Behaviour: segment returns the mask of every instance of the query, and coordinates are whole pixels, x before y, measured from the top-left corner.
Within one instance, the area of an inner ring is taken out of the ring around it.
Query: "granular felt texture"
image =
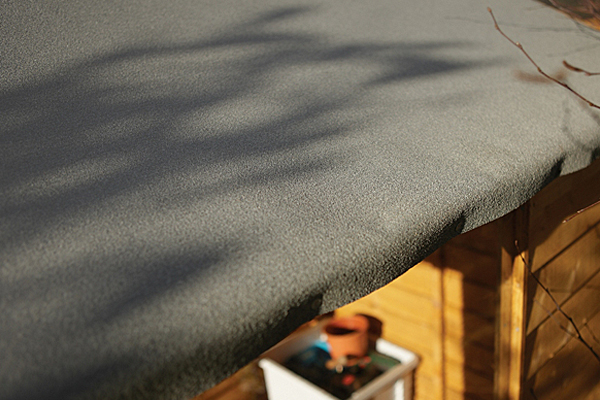
[[[306,320],[354,300],[388,283],[454,236],[498,218],[521,205],[555,177],[586,167],[600,154],[599,115],[558,86],[517,79],[512,71],[536,74],[529,62],[495,30],[486,8],[490,4],[506,32],[522,44],[551,73],[565,56],[572,64],[591,69],[599,64],[596,38],[564,16],[536,2],[460,0],[292,1],[288,0],[54,1],[2,1],[0,20],[0,400],[49,399],[188,399],[213,385],[260,354]],[[573,85],[593,94],[593,79],[571,75]]]

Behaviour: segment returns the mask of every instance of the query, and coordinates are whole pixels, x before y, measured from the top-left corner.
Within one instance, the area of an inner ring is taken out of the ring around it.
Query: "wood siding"
[[[600,399],[600,363],[588,349],[572,336],[574,330],[567,319],[557,312],[554,302],[530,274],[530,270],[547,287],[567,314],[572,317],[587,342],[600,352],[600,205],[593,207],[566,223],[561,223],[565,218],[600,199],[600,161],[585,170],[557,179],[526,204],[505,217],[453,239],[429,258],[392,283],[367,297],[337,311],[343,315],[358,313],[372,314],[384,322],[384,337],[419,354],[422,365],[417,369],[415,399]]]
[[[573,336],[574,330],[569,321],[558,311],[554,302],[538,282],[548,289],[556,301],[578,327],[585,341],[600,353],[600,205],[593,207],[566,223],[561,223],[565,218],[600,199],[600,159],[585,170],[557,179],[527,203],[507,216],[455,238],[425,260],[385,287],[335,312],[341,316],[359,313],[371,315],[383,321],[383,337],[418,354],[421,362],[415,373],[415,400],[556,399],[600,400],[600,363],[591,351]],[[256,379],[246,369],[197,399],[212,400],[265,398],[260,389],[248,390],[248,382]],[[245,384],[245,392],[238,389]]]
[[[566,223],[562,223],[565,217],[600,199],[600,163],[597,161],[585,170],[559,179],[531,200],[529,233],[531,253],[530,258],[532,270],[543,286],[547,288],[563,310],[574,322],[585,340],[600,354],[600,205],[595,206]],[[535,279],[530,279],[528,286],[528,296],[525,344],[523,399],[600,399],[600,360],[596,359],[591,351],[573,336],[575,331],[572,325],[558,310],[553,300]]]
[[[492,223],[456,238],[431,256],[385,287],[359,300],[336,311],[337,315],[370,314],[383,321],[383,337],[415,352],[420,356],[421,363],[415,374],[415,399],[492,399],[494,372],[494,345],[499,254],[497,224]]]

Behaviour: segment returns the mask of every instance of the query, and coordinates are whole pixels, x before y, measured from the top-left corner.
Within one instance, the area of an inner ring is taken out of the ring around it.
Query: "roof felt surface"
[[[535,72],[522,55],[495,31],[486,7],[490,5],[507,33],[521,42],[549,73],[564,59],[587,69],[600,64],[597,39],[562,15],[535,2],[459,0],[286,1],[172,1],[82,2],[3,2],[0,8],[0,345],[0,399],[185,399],[205,390],[277,342],[299,324],[371,292],[401,274],[453,236],[493,220],[517,207],[557,176],[585,167],[600,153],[597,116],[562,88],[515,79],[512,71]],[[595,81],[572,75],[572,83],[586,91]]]

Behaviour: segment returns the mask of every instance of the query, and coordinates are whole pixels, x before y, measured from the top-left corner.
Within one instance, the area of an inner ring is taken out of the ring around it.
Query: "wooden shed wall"
[[[563,224],[564,218],[600,198],[600,163],[596,162],[585,170],[559,180],[545,191],[533,198],[529,205],[530,221],[529,229],[530,261],[532,271],[538,279],[529,279],[528,284],[523,393],[525,398],[538,399],[600,399],[600,360],[583,344],[572,336],[577,334],[569,320],[558,311],[555,303],[544,289],[545,287],[567,315],[572,319],[586,342],[599,354],[600,350],[600,205],[595,206],[579,216]]]
[[[492,399],[494,370],[494,343],[499,253],[496,223],[492,223],[456,238],[398,279],[381,289],[335,312],[340,316],[361,313],[373,315],[383,321],[383,337],[419,354],[422,361],[415,374],[415,400],[462,399]]]
[[[600,161],[596,162],[584,170],[556,180],[521,208],[503,218],[453,239],[433,255],[387,286],[337,311],[342,315],[361,313],[374,315],[384,321],[384,337],[420,354],[422,362],[416,373],[416,400],[427,399],[593,399],[600,398],[600,364],[591,351],[572,336],[573,328],[538,282],[530,276],[530,270],[549,291],[579,328],[585,340],[598,352],[600,348],[600,204],[566,223],[561,222],[568,216],[600,199]]]
[[[558,312],[554,303],[543,287],[547,288],[563,310],[574,320],[585,341],[595,349],[596,355],[600,350],[600,204],[563,224],[565,218],[600,198],[600,159],[584,170],[556,180],[525,205],[507,216],[455,238],[425,260],[385,287],[335,312],[341,316],[362,313],[378,317],[383,323],[383,337],[417,353],[422,361],[415,374],[415,400],[502,399],[580,399],[585,400],[600,399],[600,362],[589,349],[572,336],[574,329],[566,318]],[[265,399],[264,385],[255,362],[201,396],[197,400]],[[539,279],[541,285],[531,276],[529,270]]]

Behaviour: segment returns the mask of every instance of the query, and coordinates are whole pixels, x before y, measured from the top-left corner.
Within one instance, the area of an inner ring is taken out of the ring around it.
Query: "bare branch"
[[[496,30],[505,38],[512,44],[520,50],[541,75],[568,90],[579,98],[585,102],[591,107],[598,109],[600,109],[600,106],[597,105],[583,96],[573,89],[567,84],[551,76],[542,70],[539,66],[527,52],[522,45],[522,44],[513,40],[502,31],[497,22],[492,10],[488,7],[487,9],[491,16],[493,20]]]
[[[600,75],[600,72],[589,72],[580,68],[576,67],[571,64],[570,64],[565,60],[563,60],[563,65],[568,69],[574,72],[581,73],[582,73],[587,76],[593,76]]]
[[[529,264],[520,249],[517,241],[514,241],[517,251],[529,274],[548,296],[554,304],[558,312],[563,315],[574,329],[574,333],[564,326],[547,310],[542,305],[542,309],[548,313],[549,317],[557,323],[560,329],[583,344],[592,354],[597,361],[600,362],[600,357],[590,344],[584,339],[578,327],[573,320],[561,307],[550,291],[531,270]],[[523,47],[521,43],[515,41],[505,34],[499,26],[491,8],[487,8],[493,20],[496,30],[507,40],[513,45],[518,48],[543,77],[561,86],[569,91],[593,108],[600,109],[600,107],[577,92],[566,83],[544,72]],[[600,75],[600,73],[592,73],[572,65],[563,60],[563,65],[568,69],[574,72],[582,73],[588,76]],[[600,11],[593,2],[588,0],[586,11],[594,17],[600,20]],[[553,0],[549,0],[552,5],[558,9],[565,12],[574,18],[582,19],[575,11],[565,8],[558,4]],[[576,216],[596,205],[600,204],[600,200],[578,211],[573,215],[564,220],[563,223],[567,222]],[[592,333],[593,340],[598,341],[599,340]],[[535,398],[535,394],[531,388],[531,393]],[[585,324],[586,328],[591,331]]]
[[[538,400],[538,398],[535,393],[533,387],[530,387],[530,392],[531,394],[534,399],[534,400]]]
[[[573,332],[569,331],[567,327],[564,327],[551,311],[546,309],[537,299],[534,299],[534,303],[535,301],[549,317],[551,319],[556,322],[560,329],[562,330],[570,336],[574,338],[576,338],[576,336]]]

